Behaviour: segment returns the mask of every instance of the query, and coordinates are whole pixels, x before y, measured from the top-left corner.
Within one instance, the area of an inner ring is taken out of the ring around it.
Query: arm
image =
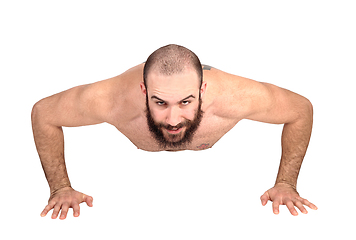
[[[226,118],[239,120],[246,119],[275,124],[284,124],[282,136],[282,155],[279,170],[276,181],[275,186],[264,193],[261,197],[262,205],[266,205],[268,200],[272,201],[273,210],[277,215],[279,212],[279,205],[286,205],[293,216],[298,214],[294,207],[298,207],[303,213],[307,213],[304,204],[313,209],[317,209],[315,205],[300,197],[296,190],[296,186],[300,168],[306,152],[311,134],[313,118],[313,109],[309,100],[297,94],[285,89],[269,84],[260,82],[219,71],[215,71],[215,78],[224,85],[224,93],[219,101],[219,114]]]
[[[312,130],[313,116],[313,111],[312,106],[309,100],[297,94],[285,89],[280,88],[270,84],[261,83],[260,97],[264,97],[254,103],[260,105],[257,107],[250,107],[255,111],[250,113],[246,118],[248,119],[277,124],[284,124],[282,135],[282,153],[281,162],[277,178],[276,183],[284,183],[289,185],[296,189],[297,179],[302,162],[307,150]]]
[[[313,209],[317,209],[315,205],[300,197],[296,190],[297,180],[302,163],[307,150],[312,130],[313,116],[313,110],[312,105],[309,100],[297,94],[285,89],[280,88],[270,84],[264,83],[254,83],[258,94],[251,106],[252,110],[246,118],[248,119],[271,123],[280,124],[284,123],[282,135],[282,153],[280,165],[275,185],[276,186],[262,194],[261,203],[265,206],[268,200],[273,201],[273,210],[275,214],[279,214],[279,205],[286,205],[293,216],[298,214],[294,207],[297,206],[302,213],[308,213],[303,205],[306,205]]]
[[[276,184],[281,183],[289,184],[291,186],[296,189],[298,174],[305,155],[307,150],[312,130],[313,117],[312,106],[307,101],[305,105],[300,107],[301,111],[301,115],[293,122],[289,122],[284,124],[282,135],[282,155],[279,170],[276,181]]]
[[[108,107],[102,102],[103,97],[98,96],[104,91],[99,91],[101,83],[91,85],[79,86],[43,99],[36,103],[33,108],[31,117],[34,137],[35,142],[42,166],[49,185],[51,194],[48,204],[40,216],[45,216],[54,207],[52,218],[56,218],[61,208],[62,210],[60,219],[65,219],[70,206],[74,211],[74,216],[79,216],[79,204],[85,202],[91,207],[93,198],[73,190],[70,183],[65,165],[64,152],[64,139],[62,126],[66,126],[70,127],[102,123],[105,119],[105,111]]]

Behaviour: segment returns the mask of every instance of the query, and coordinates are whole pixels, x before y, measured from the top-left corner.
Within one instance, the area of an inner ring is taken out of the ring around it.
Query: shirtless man
[[[211,147],[241,120],[246,119],[284,125],[282,136],[282,153],[280,165],[275,185],[261,196],[261,202],[264,206],[270,199],[275,214],[279,214],[279,205],[286,205],[292,215],[298,215],[295,206],[303,213],[307,213],[304,205],[317,210],[315,205],[300,197],[296,190],[297,179],[302,162],[307,149],[312,129],[313,112],[312,105],[309,100],[297,94],[270,84],[258,82],[226,73],[217,69],[201,64],[197,56],[186,48],[176,45],[168,45],[157,50],[149,56],[146,62],[130,69],[122,74],[113,78],[91,84],[76,87],[41,100],[34,105],[32,113],[32,121],[34,137],[37,149],[51,192],[48,204],[40,215],[45,216],[53,208],[52,218],[56,219],[61,211],[60,219],[65,219],[69,208],[73,208],[75,218],[79,215],[80,203],[86,202],[88,206],[92,206],[93,198],[77,191],[72,188],[67,174],[64,157],[64,138],[61,126],[70,127],[97,124],[105,122],[112,124],[138,148],[148,151],[204,150]]]

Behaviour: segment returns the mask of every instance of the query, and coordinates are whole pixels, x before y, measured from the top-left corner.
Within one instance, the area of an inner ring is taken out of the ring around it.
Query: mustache
[[[179,129],[183,127],[188,127],[190,126],[192,121],[188,120],[184,120],[186,121],[180,123],[175,126],[174,126],[167,124],[163,124],[161,123],[157,124],[157,127],[162,128],[164,128],[168,130],[174,130]]]

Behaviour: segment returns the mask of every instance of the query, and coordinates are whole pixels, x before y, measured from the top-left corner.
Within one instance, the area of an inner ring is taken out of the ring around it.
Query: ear
[[[143,82],[141,82],[140,85],[142,93],[145,95],[147,94],[147,91],[145,86]]]
[[[203,97],[204,93],[205,94],[207,87],[207,82],[203,82],[200,90],[201,97]]]

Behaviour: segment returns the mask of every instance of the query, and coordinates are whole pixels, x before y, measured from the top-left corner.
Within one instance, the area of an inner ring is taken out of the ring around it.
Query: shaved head
[[[197,74],[200,81],[200,87],[202,83],[202,66],[198,57],[190,50],[182,46],[171,44],[166,46],[165,46],[158,49],[149,56],[145,64],[144,69],[143,78],[144,76],[144,83],[147,89],[147,78],[150,71],[156,71],[163,75],[170,76],[174,74],[178,74],[188,69],[195,70]]]

